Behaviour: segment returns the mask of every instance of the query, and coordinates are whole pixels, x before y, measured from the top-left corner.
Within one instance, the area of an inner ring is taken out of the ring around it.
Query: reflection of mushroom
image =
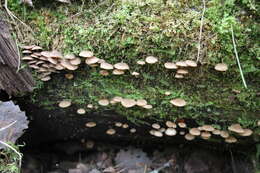
[[[169,136],[173,136],[177,134],[177,131],[173,128],[167,128],[165,132],[166,135]]]
[[[185,136],[185,139],[189,141],[196,139],[195,138],[195,136],[189,133],[188,132]]]
[[[123,107],[128,108],[132,107],[136,105],[136,101],[133,99],[125,99],[125,98],[121,100],[121,103]]]
[[[181,135],[185,135],[185,131],[180,131],[179,134]]]
[[[163,137],[163,133],[159,131],[155,130],[154,132],[154,136],[159,137]]]
[[[91,128],[96,126],[96,123],[94,122],[89,122],[85,124],[87,128],[88,127]]]
[[[178,69],[177,72],[177,74],[179,74],[183,75],[188,74],[188,70],[184,69]]]
[[[153,56],[149,56],[147,57],[146,57],[145,61],[149,64],[153,64],[157,62],[158,62],[158,58]]]
[[[169,102],[175,106],[180,107],[182,107],[186,105],[186,101],[184,99],[179,98],[175,99],[174,99]]]
[[[67,107],[71,106],[71,101],[69,100],[64,100],[59,103],[59,107],[63,108],[67,108]]]
[[[200,131],[198,128],[191,128],[189,131],[189,133],[195,136],[199,136],[201,132]]]
[[[216,64],[214,68],[216,71],[224,72],[228,70],[228,66],[224,63],[218,63],[220,64]]]
[[[240,124],[233,124],[227,128],[229,129],[227,130],[237,133],[244,133],[244,129],[242,128]]]
[[[90,57],[92,58],[87,58],[85,61],[86,64],[90,65],[98,63],[98,62],[100,59],[96,57]]]
[[[98,101],[99,105],[104,106],[110,105],[109,104],[109,100],[105,99],[102,99]]]
[[[220,133],[221,131],[217,129],[216,129],[211,132],[215,135],[220,135]]]

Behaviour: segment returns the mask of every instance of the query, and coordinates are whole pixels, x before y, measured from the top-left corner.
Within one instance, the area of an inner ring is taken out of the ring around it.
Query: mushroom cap
[[[68,61],[73,65],[75,65],[75,66],[80,64],[81,63],[81,59],[80,58],[76,58]]]
[[[82,50],[84,51],[81,51],[79,55],[80,57],[89,58],[94,56],[94,53],[90,51],[86,50]]]
[[[175,63],[177,64],[176,65],[179,67],[187,67],[188,66],[185,61],[179,61]]]
[[[117,127],[122,127],[123,124],[120,122],[116,122],[115,125]]]
[[[236,143],[237,141],[238,140],[234,137],[232,136],[228,136],[230,137],[225,138],[225,142],[228,143]]]
[[[37,60],[31,60],[27,63],[30,64],[34,64],[37,66],[37,64],[35,64],[37,62]]]
[[[159,129],[159,131],[163,133],[164,131],[165,133],[166,129],[162,127],[162,128]]]
[[[188,132],[185,136],[185,139],[189,141],[196,139],[195,138],[195,136],[189,133]]]
[[[71,101],[69,100],[64,100],[60,102],[59,105],[60,108],[66,108],[70,106],[71,106]]]
[[[259,126],[260,128],[260,120],[257,121],[257,126]]]
[[[184,76],[180,74],[175,74],[175,76],[173,76],[177,79],[181,79],[185,77]]]
[[[58,50],[54,50],[50,52],[50,57],[57,58],[62,58],[63,57],[61,52],[57,51]]]
[[[146,57],[145,61],[149,64],[153,64],[158,62],[158,58],[153,56],[150,56]]]
[[[77,113],[81,115],[86,113],[86,110],[82,108],[81,108],[77,110]]]
[[[181,74],[184,75],[189,73],[188,70],[184,69],[178,69],[177,72],[177,74]]]
[[[71,60],[76,58],[77,57],[73,54],[66,54],[64,57],[64,59]]]
[[[41,80],[42,81],[46,82],[47,81],[51,80],[51,77],[49,76],[44,76],[46,77],[42,77]]]
[[[135,133],[136,131],[136,129],[135,128],[131,128],[130,131],[131,133]]]
[[[114,69],[112,73],[112,74],[117,75],[121,75],[125,73],[125,71],[116,69]]]
[[[96,126],[96,123],[94,122],[88,122],[84,125],[87,125],[85,126],[91,128]]]
[[[106,70],[100,70],[99,73],[103,76],[108,76],[109,74],[110,73]]]
[[[244,129],[244,132],[243,133],[239,133],[240,136],[251,136],[253,132],[252,130],[248,129]]]
[[[66,73],[68,74],[65,74],[65,78],[69,79],[70,80],[74,78],[74,75],[70,73]]]
[[[104,62],[100,64],[100,68],[103,69],[108,70],[112,70],[114,68],[113,65],[105,62]]]
[[[71,64],[70,63],[68,60],[61,60],[60,64],[64,67],[69,70],[73,70],[73,71],[77,69],[79,67]]]
[[[126,129],[127,127],[128,129],[129,125],[125,123],[122,125],[122,128]]]
[[[122,97],[116,96],[112,98],[112,100],[118,103],[122,101],[124,99]]]
[[[179,134],[181,135],[185,135],[185,131],[180,131]]]
[[[211,132],[215,130],[215,128],[213,126],[209,125],[203,125],[201,128],[205,131],[210,131]]]
[[[133,99],[125,99],[125,98],[121,100],[121,103],[123,107],[128,108],[132,107],[136,105],[136,101]]]
[[[35,69],[39,69],[40,67],[36,65],[32,64],[30,64],[29,67]]]
[[[216,129],[211,132],[215,135],[220,135],[220,133],[221,131],[217,129]]]
[[[165,94],[167,96],[171,95],[171,92],[167,91],[163,94]]]
[[[177,127],[176,123],[175,123],[171,121],[166,121],[166,123],[165,123],[167,127],[172,128],[176,128]]]
[[[61,70],[66,69],[60,64],[56,64],[54,68],[57,70]]]
[[[163,137],[163,133],[159,131],[155,130],[154,132],[154,136],[159,137]]]
[[[142,60],[138,60],[137,63],[137,64],[141,65],[145,65],[146,63],[146,62]]]
[[[136,101],[136,105],[139,106],[143,106],[147,105],[147,101],[143,99],[139,99]]]
[[[244,129],[242,128],[240,124],[233,124],[227,128],[229,129],[227,130],[237,133],[244,133]]]
[[[197,128],[191,128],[189,131],[189,133],[195,136],[199,136],[201,133],[199,129]]]
[[[116,130],[114,129],[108,129],[106,132],[106,134],[110,135],[114,135],[116,132]]]
[[[95,144],[94,141],[90,140],[89,139],[86,143],[86,145],[85,145],[87,149],[92,149],[93,148]]]
[[[143,108],[148,109],[152,109],[154,107],[151,105],[147,105],[149,104],[142,106]]]
[[[180,128],[186,128],[187,127],[186,123],[182,122],[179,122],[178,125]]]
[[[109,100],[107,99],[102,99],[98,101],[99,105],[104,106],[110,105],[109,104]]]
[[[90,65],[98,63],[100,59],[96,57],[90,57],[89,59],[88,57],[85,61],[86,64]]]
[[[42,50],[42,47],[38,46],[37,47],[36,45],[32,47],[31,50],[34,51]]]
[[[47,60],[51,63],[56,65],[58,62],[57,60],[51,57],[47,57]]]
[[[167,128],[165,132],[166,135],[169,136],[173,136],[177,134],[177,131],[173,128]]]
[[[152,126],[154,129],[160,129],[161,126],[159,124],[155,123],[153,123]]]
[[[25,56],[20,59],[24,60],[34,60],[34,58],[30,56]]]
[[[34,47],[36,46],[34,45],[24,45],[26,46],[21,46],[22,49],[25,49],[30,50]]]
[[[175,63],[171,62],[166,62],[164,65],[165,68],[168,69],[177,69],[178,68]]]
[[[226,131],[221,131],[220,134],[220,136],[224,138],[228,138],[229,137],[229,133]]]
[[[197,67],[197,63],[195,61],[191,60],[186,60],[185,63],[190,67]]]
[[[51,57],[51,52],[49,51],[42,51],[41,54],[41,56],[47,57]]]
[[[92,109],[95,107],[91,104],[89,104],[88,103],[87,108]]]
[[[30,50],[23,50],[22,53],[25,54],[31,54],[33,52]]]
[[[228,68],[227,64],[223,63],[218,63],[220,64],[216,64],[214,68],[216,71],[224,72],[228,70]]]
[[[30,55],[31,57],[39,59],[38,58],[40,57],[34,53]]]
[[[178,99],[174,99],[169,102],[175,106],[180,107],[186,106],[185,105],[187,104],[185,100],[180,98],[176,98]]]
[[[211,137],[211,133],[207,132],[202,132],[201,134],[201,138],[205,139],[209,139]]]
[[[116,63],[114,66],[115,69],[122,70],[129,70],[130,69],[128,64],[121,62],[120,63]]]
[[[135,72],[135,71],[131,73],[133,76],[139,76],[141,74],[139,72]]]

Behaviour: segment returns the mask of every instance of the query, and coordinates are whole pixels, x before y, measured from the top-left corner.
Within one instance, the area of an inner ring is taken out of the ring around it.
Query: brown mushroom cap
[[[139,76],[141,74],[139,72],[135,72],[135,71],[130,74],[134,76]]]
[[[100,59],[96,57],[90,57],[89,59],[88,57],[85,61],[86,64],[90,65],[98,63]]]
[[[120,122],[116,122],[115,125],[117,127],[122,127],[123,124]]]
[[[153,123],[152,126],[154,129],[160,129],[161,126],[159,124],[155,123]]]
[[[30,49],[33,51],[37,51],[42,50],[42,47],[38,46],[34,46]]]
[[[26,46],[21,46],[22,49],[25,49],[30,50],[34,47],[36,46],[34,45],[24,45]]]
[[[80,64],[81,63],[81,59],[80,58],[76,58],[68,61],[71,63],[71,64],[76,66]]]
[[[233,124],[227,128],[229,129],[227,130],[237,133],[244,133],[244,129],[242,128],[240,124]]]
[[[90,51],[86,50],[82,50],[84,51],[81,51],[79,55],[80,57],[89,58],[94,56],[94,53]]]
[[[77,57],[73,54],[66,54],[64,57],[64,59],[71,60],[76,58]]]
[[[24,60],[34,60],[34,58],[30,56],[25,56],[20,59]]]
[[[147,62],[145,63],[152,64],[157,63],[158,62],[158,58],[153,56],[149,56],[147,57],[146,57],[145,61]]]
[[[174,136],[178,133],[177,132],[174,128],[167,128],[165,132],[166,135],[169,136]]]
[[[91,128],[96,126],[96,123],[94,122],[89,122],[85,124],[87,128],[88,127]]]
[[[217,129],[216,129],[211,132],[215,135],[220,135],[220,133],[221,131]]]
[[[212,135],[208,132],[202,132],[201,134],[201,138],[205,139],[209,139],[211,136]]]
[[[175,123],[171,121],[166,121],[166,123],[165,123],[167,127],[172,128],[176,128],[177,127],[176,123]]]
[[[51,57],[47,57],[47,60],[51,63],[56,65],[58,62],[57,60]]]
[[[69,70],[73,70],[73,71],[77,69],[79,67],[71,64],[70,63],[68,60],[61,60],[60,64],[64,67]]]
[[[177,74],[181,74],[184,75],[189,73],[188,70],[184,69],[178,69],[177,72]]]
[[[86,110],[82,108],[81,108],[77,110],[77,113],[81,115],[86,113]]]
[[[52,51],[51,51],[49,55],[51,56],[49,57],[58,58],[62,58],[63,57],[61,52],[57,51],[58,50],[54,50]]]
[[[31,54],[33,52],[29,50],[23,50],[22,53],[25,54]]]
[[[107,99],[102,99],[98,101],[99,105],[104,106],[110,105],[109,104],[109,100]]]
[[[213,126],[209,125],[203,125],[201,128],[205,131],[210,131],[211,132],[215,130],[215,128]]]
[[[105,62],[104,62],[100,64],[100,68],[103,69],[108,70],[112,70],[114,68],[113,65]]]
[[[70,106],[71,106],[71,101],[69,100],[64,100],[60,102],[59,105],[60,108],[66,108]]]
[[[229,133],[226,131],[221,131],[220,134],[220,136],[224,138],[228,138],[229,137]]]
[[[244,132],[243,133],[239,133],[240,136],[251,136],[253,132],[252,130],[248,129],[244,129]]]
[[[197,128],[191,128],[189,131],[189,133],[195,136],[199,136],[201,133],[199,129]]]
[[[114,69],[112,73],[112,74],[117,75],[121,75],[125,73],[125,71],[116,69]]]
[[[46,77],[42,77],[41,80],[42,81],[46,82],[47,81],[51,80],[51,77],[49,76],[44,76]]]
[[[122,125],[122,128],[126,129],[127,127],[128,129],[129,125],[125,123],[125,124]]]
[[[190,67],[197,67],[197,63],[195,61],[191,60],[186,60],[185,63]]]
[[[216,64],[214,68],[216,71],[224,72],[228,70],[228,68],[227,64],[223,63],[218,63],[220,64]]]
[[[139,106],[143,106],[147,105],[147,101],[143,99],[139,99],[136,101],[136,105]]]
[[[66,73],[68,74],[65,74],[65,78],[69,79],[70,80],[74,78],[74,75],[70,73]]]
[[[185,61],[179,61],[175,63],[177,64],[176,65],[179,67],[187,67],[188,66]]]
[[[147,105],[149,104],[142,106],[143,108],[148,109],[152,109],[154,107],[151,105]]]
[[[195,139],[195,136],[189,133],[188,132],[185,136],[185,139],[190,141]]]
[[[180,74],[175,74],[175,76],[173,76],[177,79],[181,79],[185,77],[184,76]]]
[[[145,65],[146,63],[146,62],[142,60],[138,60],[137,63],[137,64],[141,65]]]
[[[237,141],[237,140],[235,137],[231,136],[227,137],[229,138],[225,138],[225,142],[228,143],[236,143]]]
[[[51,52],[49,51],[42,51],[41,54],[41,56],[47,57],[51,57]]]
[[[57,70],[61,70],[66,69],[60,64],[56,64],[54,68]]]
[[[128,65],[128,64],[121,62],[120,63],[116,63],[114,66],[115,69],[122,70],[129,70],[130,69]]]
[[[136,101],[133,99],[122,99],[121,102],[122,106],[126,108],[128,108],[132,107],[136,105]]]
[[[169,102],[175,106],[180,107],[186,106],[185,105],[187,104],[185,100],[180,98],[176,98],[178,99],[174,99]]]
[[[177,69],[178,68],[175,63],[171,62],[166,62],[164,65],[165,68],[168,69]]]
[[[155,130],[153,135],[157,137],[163,137],[163,133],[159,131]]]
[[[106,132],[106,134],[110,135],[114,135],[116,132],[116,130],[112,129],[108,129]]]
[[[186,128],[187,127],[186,123],[182,122],[179,122],[178,125],[180,128]]]

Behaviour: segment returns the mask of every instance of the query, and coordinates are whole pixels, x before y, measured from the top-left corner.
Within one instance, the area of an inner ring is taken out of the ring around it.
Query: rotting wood
[[[16,48],[14,40],[12,39],[8,24],[3,20],[5,19],[2,15],[0,18],[0,89],[2,89],[6,91],[9,95],[15,95],[32,91],[35,83],[30,73],[30,72],[25,69],[22,69],[17,72],[17,71],[19,64],[19,60],[18,51]]]

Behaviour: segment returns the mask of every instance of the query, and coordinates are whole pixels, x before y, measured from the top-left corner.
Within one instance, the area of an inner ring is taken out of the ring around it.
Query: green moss
[[[131,67],[131,71],[137,71],[142,74],[137,79],[128,73],[122,76],[100,76],[98,68],[89,68],[83,65],[74,74],[76,79],[72,80],[63,79],[62,74],[55,75],[53,80],[36,90],[31,99],[46,108],[51,109],[57,108],[57,102],[63,99],[71,99],[77,107],[85,107],[90,103],[96,105],[99,99],[117,96],[136,99],[146,99],[154,108],[150,110],[135,108],[126,110],[119,105],[98,108],[98,111],[112,110],[133,121],[139,121],[147,117],[158,120],[165,119],[194,118],[199,124],[207,121],[224,123],[239,122],[246,126],[256,127],[257,112],[260,102],[257,94],[257,84],[259,84],[259,72],[257,65],[260,53],[259,45],[257,38],[259,25],[255,20],[259,15],[259,6],[245,1],[236,1],[230,0],[223,2],[219,0],[211,0],[207,5],[203,27],[201,57],[200,62],[205,65],[192,71],[186,79],[180,80],[173,78],[174,73],[164,70],[163,62],[187,59],[196,59],[202,6],[201,1],[197,0],[189,2],[183,1],[176,1],[166,4],[159,0],[133,1],[107,1],[96,3],[86,3],[80,12],[81,5],[76,2],[69,6],[56,4],[47,7],[36,3],[36,8],[21,10],[13,2],[10,8],[25,19],[26,23],[34,29],[36,38],[40,45],[48,49],[59,49],[65,53],[72,52],[77,54],[84,49],[92,50],[97,57],[104,59],[111,64],[122,61],[128,63]],[[232,24],[234,28],[238,52],[249,87],[247,90],[243,88],[234,55],[230,29]],[[148,54],[160,57],[160,63],[155,65],[137,66],[136,61],[140,59],[144,59]],[[168,102],[175,97],[181,97],[189,103],[185,108],[175,108]],[[225,73],[218,73],[213,70],[213,65],[222,61],[229,65],[229,71]],[[24,39],[21,43],[32,44],[30,39]],[[241,94],[233,94],[232,89],[240,90]],[[163,95],[166,90],[173,93],[169,96]]]

